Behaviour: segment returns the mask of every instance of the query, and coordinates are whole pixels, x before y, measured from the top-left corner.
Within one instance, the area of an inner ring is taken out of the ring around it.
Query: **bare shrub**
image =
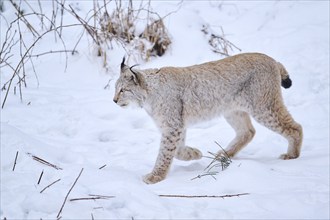
[[[65,68],[67,64],[68,53],[74,54],[76,52],[74,49],[68,50],[61,34],[62,28],[67,28],[75,25],[61,25],[63,24],[57,25],[57,20],[55,14],[55,8],[53,8],[53,15],[50,17],[42,13],[41,0],[37,0],[41,10],[34,9],[27,0],[21,1],[17,4],[14,0],[9,0],[8,4],[12,6],[16,13],[16,19],[10,22],[7,21],[5,17],[1,15],[3,20],[6,22],[8,27],[2,40],[0,51],[0,67],[2,71],[12,72],[12,75],[9,80],[1,84],[1,91],[5,93],[1,107],[4,108],[10,89],[13,87],[13,91],[16,96],[17,89],[18,90],[21,101],[23,100],[22,92],[22,88],[27,86],[26,77],[26,71],[28,67],[32,69],[38,83],[38,77],[34,65],[34,59],[44,55],[50,54],[65,53],[66,57],[66,61]],[[60,41],[63,49],[44,51],[40,53],[33,53],[37,43],[50,33],[54,33],[55,39]],[[39,25],[37,25],[31,21],[40,21]],[[27,10],[23,9],[24,6]],[[26,32],[27,29],[30,32]],[[30,35],[25,33],[30,33]]]
[[[143,6],[143,0],[138,8],[134,9],[132,0],[128,1],[117,0],[113,1],[97,0],[93,0],[94,8],[84,18],[79,15],[79,5],[71,3],[69,4],[64,0],[58,0],[46,1],[38,0],[33,2],[26,0],[15,1],[8,0],[6,10],[10,10],[14,9],[17,18],[8,22],[4,16],[0,13],[8,28],[5,33],[1,43],[0,54],[0,66],[2,71],[13,73],[7,82],[1,82],[1,92],[5,92],[4,98],[2,102],[2,108],[4,107],[10,90],[19,95],[22,102],[23,98],[22,88],[27,86],[26,77],[26,70],[31,68],[38,83],[38,77],[34,67],[34,60],[44,55],[64,53],[66,58],[65,69],[68,61],[68,55],[77,53],[76,49],[82,38],[85,34],[91,38],[96,46],[97,50],[97,55],[101,57],[105,70],[108,71],[109,66],[108,62],[107,51],[112,49],[112,44],[117,43],[125,50],[128,55],[128,60],[131,56],[146,61],[152,56],[162,56],[168,48],[170,41],[165,27],[162,20],[158,14],[150,10],[150,1]],[[37,44],[44,39],[44,35],[54,34],[54,42],[60,42],[63,49],[44,51],[35,54]],[[62,30],[74,26],[78,26],[82,28],[81,34],[78,38],[76,44],[71,46],[71,49],[67,49]],[[72,15],[78,22],[64,25],[63,17],[65,11]],[[145,31],[142,33],[136,33],[137,22],[144,21]],[[52,8],[52,13],[45,13],[44,4],[51,4]],[[107,6],[112,3],[117,5],[110,14]],[[4,10],[3,1],[0,0],[1,5],[1,10]],[[140,14],[146,14],[145,18],[141,19]]]
[[[96,49],[96,55],[100,57],[106,72],[109,70],[109,58],[107,52],[113,48],[113,44],[117,44],[124,49],[128,60],[132,58],[136,61],[147,61],[152,57],[163,56],[169,48],[171,44],[171,38],[164,23],[164,18],[176,11],[170,13],[162,17],[151,9],[151,1],[145,2],[141,0],[139,6],[137,1],[130,0],[126,1],[122,0],[93,0],[94,6],[84,18],[79,15],[79,3],[67,3],[66,0],[56,0],[46,1],[38,0],[34,1],[26,0],[10,0],[5,2],[0,0],[0,16],[7,24],[8,29],[1,34],[3,34],[0,51],[0,65],[1,71],[13,73],[6,82],[1,82],[1,92],[5,92],[2,104],[2,108],[4,107],[10,90],[15,94],[19,94],[21,101],[23,100],[22,88],[27,87],[26,76],[27,69],[32,69],[38,85],[38,76],[34,67],[34,60],[45,55],[49,55],[64,54],[66,61],[64,69],[66,68],[68,61],[68,56],[78,52],[76,49],[80,42],[82,37],[86,35],[91,38]],[[202,31],[207,37],[212,50],[217,53],[228,56],[231,51],[240,50],[232,43],[226,39],[222,31],[221,35],[214,33],[208,25],[204,25]],[[56,50],[52,49],[36,53],[38,44],[49,34],[53,34],[54,38],[54,42],[60,42],[61,48]],[[81,33],[77,39],[76,43],[68,48],[63,37],[63,29],[75,27],[81,27]],[[10,22],[2,15],[1,10],[14,10],[17,18]],[[64,12],[67,12],[75,18],[77,22],[64,25]],[[52,9],[52,13],[45,13],[44,4],[51,4]],[[109,11],[109,4],[115,4],[114,10]]]
[[[221,148],[222,152],[221,154],[216,154],[211,152],[207,152],[212,156],[203,156],[206,158],[211,159],[211,161],[208,166],[204,169],[204,173],[197,176],[191,179],[192,180],[199,178],[201,178],[205,176],[209,176],[216,180],[216,178],[215,176],[219,173],[218,168],[221,168],[221,171],[223,171],[229,167],[229,166],[232,162],[230,158],[226,152],[217,141],[214,142]]]
[[[111,13],[108,12],[104,6],[105,11],[100,15],[98,15],[100,30],[98,34],[101,38],[103,43],[114,40],[121,43],[126,51],[129,57],[132,56],[136,59],[141,59],[144,61],[148,61],[151,56],[163,56],[171,43],[169,35],[161,17],[157,13],[150,10],[150,1],[144,7],[141,3],[137,9],[133,9],[133,1],[130,0],[127,6],[123,6],[122,1],[116,1],[117,5],[116,9]],[[139,34],[135,27],[143,21],[144,31]],[[141,18],[142,14],[146,14],[145,18]]]
[[[162,56],[166,51],[171,43],[171,41],[164,24],[162,19],[158,19],[154,21],[149,25],[147,25],[147,26],[142,34],[142,37],[146,39],[152,44],[152,48],[148,49],[147,52],[148,58],[151,56]]]
[[[215,53],[217,53],[227,57],[228,56],[230,56],[230,52],[234,52],[236,50],[240,51],[242,50],[225,38],[224,32],[221,26],[221,34],[214,33],[214,32],[210,27],[209,25],[203,25],[201,31],[207,36],[209,45],[211,46],[211,50]]]
[[[111,13],[111,15],[110,16],[106,10],[103,14],[103,16],[99,16],[100,32],[104,40],[108,39],[112,40],[114,38],[118,38],[123,40],[127,43],[129,43],[134,37],[134,33],[135,29],[134,24],[134,20],[133,13],[132,4],[129,4],[127,11],[122,8],[118,8]]]

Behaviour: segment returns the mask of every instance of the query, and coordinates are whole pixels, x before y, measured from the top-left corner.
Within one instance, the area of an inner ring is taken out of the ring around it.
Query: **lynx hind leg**
[[[248,113],[241,111],[235,111],[225,114],[224,116],[226,120],[236,132],[236,135],[234,139],[233,139],[225,150],[227,155],[231,157],[235,156],[237,152],[238,152],[248,144],[253,138],[255,134],[255,130],[252,124],[249,116]],[[224,153],[221,149],[218,153],[218,155],[220,155]]]
[[[175,158],[181,160],[185,161],[194,160],[200,159],[202,156],[202,154],[198,149],[186,146],[187,147],[179,147],[176,151]]]
[[[292,159],[299,157],[302,143],[303,136],[303,132],[302,128],[300,124],[296,123],[284,105],[282,99],[275,101],[273,107],[268,109],[260,109],[254,117],[256,121],[273,131],[285,137],[288,141],[288,146],[287,153],[280,156],[280,158],[285,160]]]

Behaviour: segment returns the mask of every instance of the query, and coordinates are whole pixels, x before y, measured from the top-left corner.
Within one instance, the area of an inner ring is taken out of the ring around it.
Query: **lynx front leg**
[[[176,159],[185,161],[196,160],[200,159],[204,155],[202,155],[201,151],[200,151],[196,148],[188,147],[190,146],[186,146],[184,147],[179,147],[176,152],[175,157]]]
[[[144,176],[143,180],[148,184],[153,184],[162,181],[166,176],[168,172],[177,148],[179,147],[182,142],[184,138],[184,133],[183,129],[168,129],[170,130],[163,131],[160,147],[159,153],[154,167],[152,172],[151,173]]]
[[[176,150],[175,157],[176,159],[185,161],[196,160],[200,159],[202,157],[202,153],[196,148],[188,147],[190,146],[185,146],[186,130],[184,130],[182,134],[182,138]]]

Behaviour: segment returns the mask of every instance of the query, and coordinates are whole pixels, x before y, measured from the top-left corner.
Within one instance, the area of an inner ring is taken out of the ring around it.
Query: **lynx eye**
[[[131,90],[129,89],[120,89],[120,92],[118,93],[131,92]]]

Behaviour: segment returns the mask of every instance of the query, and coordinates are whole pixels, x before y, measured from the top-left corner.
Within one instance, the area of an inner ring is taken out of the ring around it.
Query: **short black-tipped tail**
[[[281,78],[281,86],[285,88],[286,89],[291,87],[292,86],[292,82],[287,71],[283,65],[279,62],[277,62],[280,72]]]
[[[282,79],[281,83],[282,87],[284,87],[286,89],[291,87],[292,83],[291,79],[288,77],[286,79]]]

